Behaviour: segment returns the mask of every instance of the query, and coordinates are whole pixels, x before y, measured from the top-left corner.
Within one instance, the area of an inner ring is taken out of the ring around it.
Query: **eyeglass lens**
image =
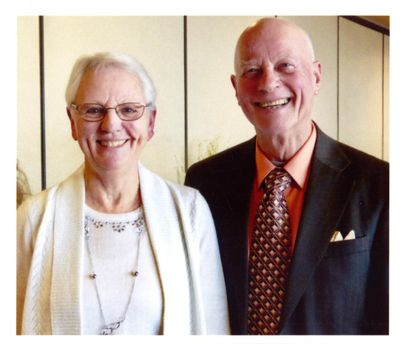
[[[117,112],[118,116],[122,119],[131,120],[139,118],[143,113],[145,106],[141,104],[137,103],[128,103],[120,104],[115,107],[111,107],[107,108],[99,104],[84,103],[77,107],[78,111],[82,114],[83,117],[89,120],[100,120],[106,115],[109,110],[113,109]]]

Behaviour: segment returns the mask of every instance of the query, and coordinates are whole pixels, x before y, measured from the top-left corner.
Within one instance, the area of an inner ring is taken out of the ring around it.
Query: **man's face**
[[[236,75],[231,77],[239,104],[249,120],[255,127],[257,134],[272,135],[288,134],[293,135],[301,134],[310,124],[313,100],[319,89],[321,72],[319,62],[313,62],[312,49],[310,44],[303,32],[296,27],[278,22],[252,28],[241,38],[236,54]]]

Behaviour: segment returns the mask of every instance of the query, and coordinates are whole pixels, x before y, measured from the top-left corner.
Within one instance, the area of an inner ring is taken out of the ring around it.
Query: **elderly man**
[[[198,188],[208,201],[216,224],[227,288],[232,334],[388,334],[388,164],[336,141],[325,135],[311,119],[314,96],[318,95],[321,79],[321,64],[315,60],[311,40],[303,30],[292,23],[280,19],[264,18],[245,30],[238,40],[235,56],[235,74],[231,78],[238,102],[244,113],[255,129],[257,137],[193,165],[187,173],[186,184]]]

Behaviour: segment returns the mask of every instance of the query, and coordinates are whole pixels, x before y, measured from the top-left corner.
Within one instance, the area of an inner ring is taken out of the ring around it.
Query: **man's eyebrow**
[[[250,65],[257,65],[260,63],[257,60],[253,59],[250,60],[242,61],[241,60],[240,67],[244,67]]]

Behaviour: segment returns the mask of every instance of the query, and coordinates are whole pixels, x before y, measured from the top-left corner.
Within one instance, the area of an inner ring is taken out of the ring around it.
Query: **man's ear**
[[[234,88],[236,97],[237,97],[237,82],[236,77],[233,73],[230,78],[233,88]]]
[[[69,121],[70,119],[71,134],[74,140],[77,141],[78,139],[77,131],[76,129],[75,122],[73,118],[69,108],[67,106],[66,110],[68,115]]]
[[[314,67],[313,73],[315,78],[314,93],[314,94],[318,94],[319,91],[321,86],[321,82],[322,68],[321,64],[319,61],[315,61],[314,63],[313,61],[313,69]]]
[[[154,134],[155,123],[157,112],[157,110],[155,109],[151,110],[149,111],[151,111],[149,117],[148,133],[148,137],[147,139],[148,141],[152,138]]]

